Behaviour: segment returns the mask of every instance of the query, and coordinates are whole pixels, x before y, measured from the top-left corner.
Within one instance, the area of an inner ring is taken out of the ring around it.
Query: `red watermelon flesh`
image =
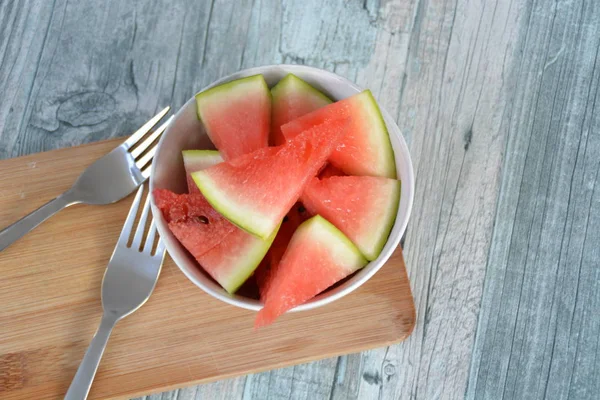
[[[310,213],[321,215],[343,232],[349,239],[353,241],[368,260],[373,260],[379,256],[392,228],[397,213],[400,197],[401,186],[398,180],[380,177],[358,176],[333,176],[325,179],[314,178],[303,192],[302,201]]]
[[[353,244],[336,228],[322,217],[317,215],[301,224],[294,234],[276,270],[274,270],[269,289],[266,293],[263,309],[258,312],[255,322],[256,328],[271,324],[275,319],[289,310],[304,303],[332,285],[366,265],[367,261]]]
[[[202,194],[185,194],[179,195],[165,189],[155,189],[153,193],[156,206],[162,211],[172,233],[210,275],[223,287],[230,293],[234,293],[253,272],[265,255],[273,241],[273,237],[263,240],[256,237],[238,228],[223,217],[208,203]]]
[[[271,144],[276,146],[284,144],[286,140],[281,132],[280,127],[284,124],[333,102],[324,94],[301,79],[292,74],[288,74],[271,89],[272,103]]]
[[[296,203],[284,218],[278,233],[273,242],[269,251],[255,272],[256,282],[258,286],[260,295],[262,300],[270,285],[271,278],[285,252],[292,237],[299,225],[306,220],[309,216],[304,206],[300,203]]]
[[[268,146],[268,142],[271,119],[271,95],[268,87],[262,75],[256,75],[229,82],[207,90],[196,95],[197,115],[203,123],[210,138],[225,160],[232,159],[264,147]]]
[[[214,247],[226,236],[237,228],[215,210],[207,201],[202,194],[177,194],[165,189],[154,189],[153,195],[156,206],[160,209],[168,224],[171,231],[190,252],[194,257],[198,257]]]
[[[200,192],[196,185],[191,177],[191,173],[208,168],[209,167],[217,164],[223,161],[223,160],[219,152],[215,150],[184,150],[182,153],[188,188],[188,193],[192,194],[193,193],[199,194]]]
[[[318,173],[318,178],[321,179],[327,178],[333,176],[345,176],[346,174],[330,163],[327,163],[322,170]],[[300,196],[300,201],[303,202],[304,197],[304,193]],[[304,213],[308,216],[313,214],[309,212]]]
[[[226,236],[214,248],[195,258],[205,270],[223,287],[230,293],[235,293],[237,289],[241,287],[252,274],[259,265],[272,244],[277,231],[269,238],[264,240],[236,227],[233,232]]]
[[[319,178],[322,179],[327,178],[333,176],[343,176],[346,174],[345,173],[333,165],[329,163],[328,163],[319,174]]]
[[[282,126],[281,131],[288,140],[304,131],[309,127],[319,124],[328,119],[343,118],[349,118],[349,125],[345,135],[339,145],[330,157],[329,161],[348,175],[381,176],[391,178],[396,178],[396,169],[394,155],[389,135],[384,121],[378,106],[370,91],[366,90],[360,93],[324,107],[296,119]]]
[[[298,198],[311,178],[315,176],[331,153],[344,133],[347,120],[339,119],[325,122],[309,129],[281,146],[261,149],[255,152],[192,174],[194,180],[202,193],[214,208],[236,225],[262,238],[269,237]]]

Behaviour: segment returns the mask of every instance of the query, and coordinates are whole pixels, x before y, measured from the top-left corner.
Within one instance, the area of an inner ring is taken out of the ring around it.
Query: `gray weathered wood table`
[[[600,388],[600,103],[597,99],[600,81],[600,1],[591,0],[347,0],[259,1],[209,0],[130,1],[0,0],[0,158],[5,158],[124,135],[168,103],[176,108],[211,81],[242,68],[271,63],[303,63],[329,69],[371,89],[383,106],[395,116],[411,148],[417,179],[415,206],[404,246],[418,313],[417,327],[407,342],[386,348],[176,391],[148,398],[199,399],[431,399],[438,398],[501,399],[598,399]]]

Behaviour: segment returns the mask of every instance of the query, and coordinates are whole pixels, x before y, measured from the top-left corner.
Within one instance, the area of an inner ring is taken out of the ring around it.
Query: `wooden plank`
[[[255,399],[266,398],[274,400],[281,400],[296,399],[301,400],[324,399],[330,396],[335,370],[336,358],[321,360],[314,363],[276,370],[261,374],[249,375],[246,380],[243,399]]]
[[[27,118],[32,113],[31,100],[31,95],[38,73],[40,57],[46,43],[53,8],[51,2],[43,2],[33,0],[20,5],[15,2],[3,2],[0,7],[0,91],[5,99],[11,99],[0,104],[0,157],[4,158],[19,155],[15,149],[19,139],[23,139],[20,134],[27,122]],[[30,141],[24,141],[26,149],[30,147]],[[36,152],[35,147],[28,152]]]
[[[486,283],[467,398],[500,398],[597,399],[600,387],[600,317],[600,269],[598,265],[600,236],[600,192],[599,188],[600,122],[598,95],[600,75],[600,30],[600,5],[596,2],[558,2],[549,6],[541,3],[523,8],[523,16],[528,22],[522,29],[518,52],[523,55],[515,59],[507,76],[513,82],[511,96],[514,105],[502,119],[508,136],[493,244],[490,250]]]
[[[229,379],[203,385],[193,386],[153,395],[149,395],[138,399],[153,400],[201,400],[205,399],[216,400],[226,400],[243,398],[245,377]]]
[[[419,267],[409,271],[418,310],[418,321],[415,333],[404,344],[364,354],[360,369],[354,372],[354,379],[361,382],[356,398],[463,398],[466,389],[491,236],[506,134],[500,122],[511,101],[504,96],[509,84],[504,78],[504,71],[514,55],[514,48],[521,19],[518,5],[503,1],[474,2],[466,1],[429,1],[418,3],[415,13],[407,63],[405,83],[398,109],[398,123],[409,141],[417,178],[415,207],[406,238],[407,257],[414,261],[419,260]]]
[[[50,2],[40,1],[22,5],[17,2],[2,2],[6,24],[12,26],[14,39],[9,39],[2,60],[2,71],[10,71],[6,81],[2,81],[2,93],[14,101],[2,106],[0,122],[0,156],[9,157],[90,142],[122,135],[131,132],[159,109],[168,104],[177,109],[200,87],[219,76],[217,70],[201,76],[196,58],[201,51],[211,4],[206,2],[200,2],[192,7],[183,1],[175,2],[165,1],[148,4],[116,1],[98,2],[71,2],[56,0],[53,6]],[[189,46],[181,50],[177,44],[186,38]]]

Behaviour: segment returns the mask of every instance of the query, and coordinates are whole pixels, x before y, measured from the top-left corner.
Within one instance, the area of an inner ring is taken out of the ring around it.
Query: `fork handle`
[[[112,315],[104,314],[101,321],[100,325],[91,342],[64,398],[66,400],[79,400],[86,399],[91,387],[101,359],[112,331],[118,319]]]
[[[0,252],[35,228],[47,219],[59,211],[66,207],[79,202],[75,197],[72,191],[67,191],[16,222],[0,231]]]

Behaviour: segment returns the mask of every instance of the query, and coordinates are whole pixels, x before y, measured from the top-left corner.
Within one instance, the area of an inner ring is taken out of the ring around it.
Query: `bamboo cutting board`
[[[285,315],[273,325],[258,331],[253,330],[254,313],[231,306],[212,298],[188,281],[168,256],[155,291],[146,305],[117,324],[107,348],[90,394],[90,398],[124,398],[266,370],[387,345],[401,341],[409,335],[415,323],[415,311],[402,254],[399,248],[386,265],[369,281],[356,291],[336,302],[315,310]],[[99,323],[101,315],[100,288],[102,276],[131,203],[131,198],[109,206],[74,206],[63,211],[0,254],[0,399],[31,399],[62,398]],[[84,146],[42,153],[0,162],[0,227],[5,226],[66,190],[85,167],[120,143],[119,139]]]

